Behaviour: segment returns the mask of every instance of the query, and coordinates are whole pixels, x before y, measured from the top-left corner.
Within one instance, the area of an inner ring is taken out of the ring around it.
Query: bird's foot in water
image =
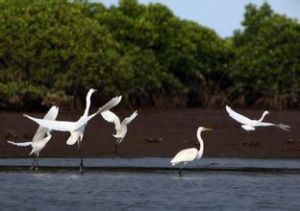
[[[182,170],[180,168],[179,173],[179,177],[183,177]]]
[[[113,156],[114,159],[118,157],[118,145],[116,143]]]
[[[115,159],[119,157],[118,154],[114,154],[112,158]]]
[[[34,170],[34,166],[31,166],[30,169],[32,172]]]
[[[79,170],[80,174],[84,174],[84,167],[82,166],[80,166]]]

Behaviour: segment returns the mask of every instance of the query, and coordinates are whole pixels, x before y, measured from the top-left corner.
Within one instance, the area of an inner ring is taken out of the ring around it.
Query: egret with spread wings
[[[268,111],[264,111],[260,119],[258,120],[253,120],[246,117],[238,113],[233,110],[227,105],[226,106],[226,110],[230,117],[242,124],[241,126],[244,130],[249,131],[254,131],[256,127],[265,127],[272,126],[277,127],[283,130],[288,131],[289,131],[290,126],[285,124],[276,124],[267,122],[263,122],[264,117],[269,113]]]
[[[83,139],[85,127],[90,120],[98,114],[102,112],[106,111],[112,108],[118,104],[121,100],[121,96],[118,96],[113,98],[108,102],[104,105],[98,109],[98,111],[90,115],[88,115],[90,104],[90,100],[92,93],[96,90],[92,89],[91,88],[86,97],[86,108],[84,114],[78,120],[74,122],[68,121],[56,121],[46,120],[35,118],[27,115],[23,115],[26,117],[30,119],[40,125],[51,130],[59,131],[64,132],[70,132],[70,136],[67,141],[68,146],[69,145],[74,145],[76,142],[78,145],[78,150],[80,154],[80,172],[83,172],[83,158],[81,150],[81,143]]]
[[[8,140],[7,142],[14,145],[19,146],[25,147],[30,146],[32,147],[32,150],[29,155],[30,155],[34,154],[35,156],[31,167],[32,171],[33,169],[38,170],[38,163],[39,155],[42,149],[44,148],[51,138],[50,130],[44,127],[40,126],[39,126],[31,142],[13,142]],[[52,106],[44,117],[43,119],[48,120],[55,120],[58,114],[58,107],[54,106]],[[48,135],[45,137],[46,133]]]
[[[115,155],[117,155],[118,151],[118,146],[124,139],[127,133],[127,125],[132,122],[133,118],[134,120],[138,114],[137,111],[133,112],[130,116],[126,118],[121,122],[119,117],[117,115],[110,111],[106,111],[101,113],[102,117],[107,121],[111,123],[114,123],[116,132],[117,133],[112,135],[117,139],[115,143]]]

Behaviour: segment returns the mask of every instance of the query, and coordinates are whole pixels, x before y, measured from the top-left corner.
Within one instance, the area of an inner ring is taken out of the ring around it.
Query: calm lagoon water
[[[176,172],[155,173],[147,172],[87,172],[82,175],[73,171],[43,172],[33,173],[29,171],[0,171],[0,198],[1,210],[124,210],[253,210],[299,210],[300,204],[300,174],[246,172],[206,171],[190,171],[184,172],[184,177],[179,178]],[[203,159],[202,161],[194,162],[193,167],[209,165],[230,166],[268,166],[296,168],[300,167],[299,160],[251,160],[229,159]],[[88,159],[85,165],[94,166],[125,166],[131,164],[131,166],[156,166],[161,167],[168,163],[169,159],[151,158],[143,159]],[[67,165],[77,165],[78,159],[45,159],[40,161],[40,165]],[[0,165],[30,165],[30,160],[21,160],[2,159]]]

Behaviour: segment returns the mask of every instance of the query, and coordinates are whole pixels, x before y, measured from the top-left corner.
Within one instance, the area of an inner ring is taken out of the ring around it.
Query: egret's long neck
[[[201,139],[201,134],[202,130],[200,129],[198,129],[197,132],[197,138],[199,142],[200,146],[197,157],[197,159],[201,158],[203,154],[204,150],[204,143],[202,137]]]
[[[87,95],[86,98],[86,106],[83,116],[88,116],[89,111],[91,103],[91,96],[93,92],[90,90]]]
[[[258,121],[260,122],[263,121],[263,120],[268,113],[266,112],[264,112],[261,117]]]

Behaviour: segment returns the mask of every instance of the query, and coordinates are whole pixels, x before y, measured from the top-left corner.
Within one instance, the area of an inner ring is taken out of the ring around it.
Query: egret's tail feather
[[[119,144],[123,141],[123,137],[119,137],[121,138],[118,138],[116,143]]]
[[[118,138],[122,138],[122,136],[118,134],[113,134],[113,137]]]
[[[79,137],[76,135],[70,135],[70,136],[67,141],[66,144],[69,145],[73,145],[78,141]]]
[[[33,148],[31,152],[30,151],[29,155],[33,155],[35,153],[35,149]]]
[[[283,130],[288,131],[290,130],[290,126],[285,124],[279,123],[281,124],[276,125],[277,127]]]
[[[7,140],[8,143],[18,146],[26,147],[27,146],[31,146],[32,144],[32,142],[24,142],[18,143],[11,141]]]
[[[174,159],[174,158],[170,161],[171,165],[173,165],[173,166],[177,164],[177,163]]]

